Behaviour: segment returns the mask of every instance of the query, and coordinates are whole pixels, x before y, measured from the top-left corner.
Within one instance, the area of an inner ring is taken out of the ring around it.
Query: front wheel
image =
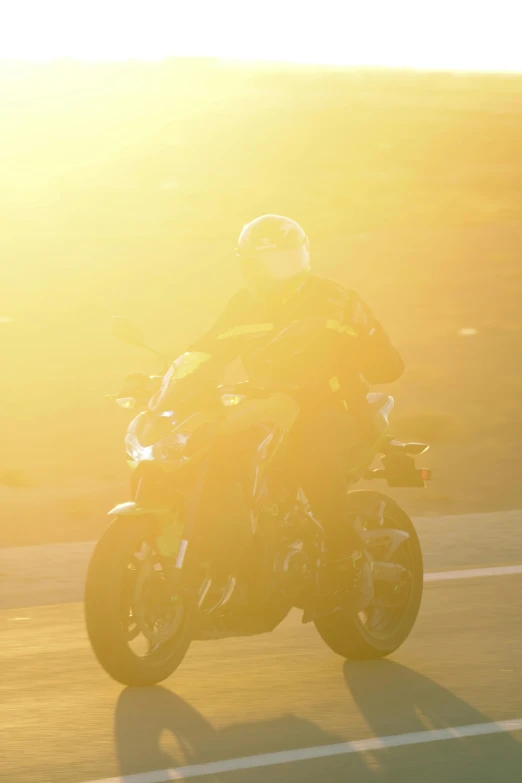
[[[147,686],[157,684],[172,674],[184,658],[191,640],[192,610],[186,598],[173,589],[167,565],[156,550],[154,527],[146,516],[132,517],[117,517],[107,529],[96,545],[88,570],[85,591],[85,617],[88,635],[94,652],[100,664],[111,677],[124,685]]]
[[[391,557],[391,561],[404,569],[405,581],[399,589],[374,580],[375,598],[363,612],[357,612],[353,606],[346,606],[340,611],[316,620],[315,625],[321,637],[334,652],[348,659],[358,660],[385,657],[402,645],[413,629],[421,603],[423,588],[423,565],[421,548],[417,533],[411,520],[395,501],[383,494],[371,491],[360,490],[349,493],[349,497],[352,502],[357,524],[367,530],[388,528],[405,532],[408,536]]]

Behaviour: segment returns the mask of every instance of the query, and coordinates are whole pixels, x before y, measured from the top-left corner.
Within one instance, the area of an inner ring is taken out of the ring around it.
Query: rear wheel
[[[146,686],[158,683],[170,676],[183,660],[191,640],[191,622],[193,613],[186,597],[173,590],[167,565],[156,550],[153,527],[147,517],[117,517],[105,532],[95,548],[88,570],[85,592],[85,616],[88,635],[97,660],[111,677],[125,685]]]
[[[350,493],[362,531],[389,529],[401,531],[408,534],[390,558],[390,562],[402,567],[403,579],[401,586],[374,579],[375,597],[363,612],[359,612],[352,606],[345,606],[341,610],[317,620],[315,624],[320,636],[333,651],[348,659],[367,659],[383,657],[392,653],[407,639],[415,623],[422,599],[423,583],[423,565],[420,544],[413,523],[402,509],[390,498],[380,493],[361,490]]]

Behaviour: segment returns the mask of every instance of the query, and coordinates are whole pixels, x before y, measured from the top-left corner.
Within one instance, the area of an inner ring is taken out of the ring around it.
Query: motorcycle
[[[422,598],[423,570],[421,547],[412,521],[393,499],[379,492],[352,488],[361,479],[383,479],[392,487],[424,487],[430,471],[415,468],[415,457],[427,451],[427,444],[399,442],[388,434],[388,418],[395,401],[386,394],[368,394],[368,402],[374,418],[375,442],[358,464],[346,468],[347,497],[352,514],[343,524],[354,525],[362,541],[373,584],[371,601],[359,612],[348,591],[338,590],[331,611],[315,616],[307,611],[325,580],[326,562],[323,528],[286,459],[289,439],[301,407],[289,388],[249,381],[231,386],[217,385],[209,355],[191,352],[176,359],[164,375],[130,374],[119,394],[111,395],[121,407],[139,411],[128,427],[124,442],[131,471],[132,498],[109,511],[111,522],[99,540],[90,561],[85,588],[85,621],[90,642],[98,661],[110,676],[124,685],[144,686],[156,684],[170,676],[182,662],[192,641],[254,635],[273,631],[295,607],[304,611],[303,620],[311,619],[323,640],[335,652],[348,659],[369,659],[390,655],[408,638],[416,620]],[[115,318],[113,335],[130,344],[147,348],[143,335],[130,320]],[[376,455],[381,455],[382,468],[370,469]]]

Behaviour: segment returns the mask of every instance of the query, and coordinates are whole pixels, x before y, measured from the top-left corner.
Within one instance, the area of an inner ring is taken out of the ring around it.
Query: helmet
[[[308,238],[298,223],[286,217],[275,215],[263,215],[244,226],[239,237],[237,250],[242,272],[248,287],[255,297],[267,300],[284,299],[295,293],[304,285],[310,270],[310,259]]]

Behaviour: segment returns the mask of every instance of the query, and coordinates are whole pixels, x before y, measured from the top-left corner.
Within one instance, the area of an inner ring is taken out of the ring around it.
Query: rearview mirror
[[[114,337],[126,343],[136,346],[144,346],[145,337],[139,328],[129,319],[125,317],[113,316],[112,321],[112,333]]]

